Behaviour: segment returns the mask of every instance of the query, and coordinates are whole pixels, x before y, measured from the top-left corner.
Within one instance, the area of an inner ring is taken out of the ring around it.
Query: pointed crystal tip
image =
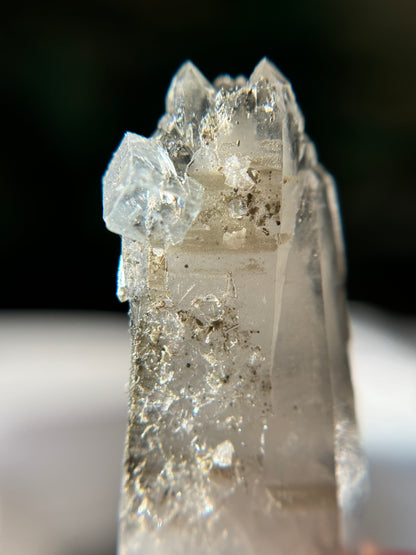
[[[198,68],[189,60],[182,65],[174,76],[171,82],[166,98],[166,109],[168,113],[174,113],[180,107],[185,108],[185,98],[187,102],[187,106],[191,105],[192,111],[198,111],[199,105],[203,103],[204,99],[209,95],[214,93],[214,89],[210,83]]]
[[[211,86],[209,82],[206,78],[198,68],[191,60],[187,60],[182,64],[173,78],[174,80],[187,79],[194,81],[196,84],[197,82],[201,85],[210,87]]]
[[[249,79],[250,84],[253,84],[257,82],[261,79],[267,79],[272,82],[277,81],[283,85],[289,84],[288,80],[272,62],[266,57],[263,57],[260,61],[256,66],[253,71]]]

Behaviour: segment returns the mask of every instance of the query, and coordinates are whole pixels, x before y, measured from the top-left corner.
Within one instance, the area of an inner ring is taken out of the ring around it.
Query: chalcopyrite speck
[[[306,555],[337,553],[343,542],[354,545],[354,516],[365,472],[356,432],[347,354],[348,327],[344,295],[344,261],[335,188],[331,176],[318,164],[314,147],[304,131],[304,121],[289,82],[272,63],[263,58],[249,78],[221,75],[211,84],[191,62],[186,62],[174,76],[166,97],[166,111],[151,139],[127,132],[104,175],[104,217],[108,228],[123,237],[118,279],[118,298],[130,303],[131,367],[128,422],[120,510],[119,553],[124,554],[243,554]]]

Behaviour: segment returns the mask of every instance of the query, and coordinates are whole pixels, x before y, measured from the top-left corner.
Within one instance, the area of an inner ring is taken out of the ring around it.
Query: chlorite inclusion
[[[104,218],[109,229],[123,236],[118,281],[118,298],[130,302],[131,366],[129,412],[120,511],[119,553],[125,554],[148,553],[307,554],[335,554],[344,540],[354,544],[353,516],[365,472],[357,440],[346,350],[348,331],[344,298],[344,263],[334,182],[317,161],[315,150],[304,131],[304,122],[288,80],[265,58],[249,78],[220,76],[211,85],[192,63],[186,62],[174,77],[166,97],[166,111],[151,139],[127,132],[104,175]]]

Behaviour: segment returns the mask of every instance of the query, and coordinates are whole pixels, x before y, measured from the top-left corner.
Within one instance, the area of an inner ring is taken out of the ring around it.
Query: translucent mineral
[[[176,244],[181,243],[202,206],[203,187],[191,177],[187,177],[183,180],[179,179],[174,166],[167,152],[154,140],[127,132],[113,158],[103,179],[104,217],[109,230],[129,238],[154,245]]]
[[[335,555],[343,544],[354,546],[354,518],[366,471],[357,439],[347,355],[348,324],[345,310],[343,250],[335,188],[331,176],[318,164],[314,146],[304,132],[304,121],[289,82],[266,58],[259,63],[250,78],[219,76],[212,86],[190,61],[183,65],[173,79],[166,97],[166,111],[151,139],[127,132],[104,175],[104,217],[109,228],[123,237],[118,279],[118,297],[130,303],[131,365],[129,409],[120,509],[119,554],[214,554]]]

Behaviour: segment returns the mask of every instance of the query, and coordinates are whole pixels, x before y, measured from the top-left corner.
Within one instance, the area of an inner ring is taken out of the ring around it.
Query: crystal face
[[[104,218],[109,229],[114,232],[127,237],[154,245],[176,244],[182,241],[199,211],[202,200],[202,187],[190,177],[182,181],[178,179],[175,169],[167,153],[156,141],[128,132],[124,137],[108,168],[103,180],[104,188]]]
[[[354,514],[365,471],[355,429],[353,401],[346,350],[348,330],[345,308],[343,251],[333,178],[318,164],[314,147],[304,131],[304,121],[289,82],[266,58],[259,63],[250,78],[219,76],[212,86],[193,64],[185,62],[173,79],[166,98],[166,111],[151,139],[127,133],[104,176],[104,215],[108,227],[123,236],[118,278],[118,299],[129,302],[132,358],[128,425],[120,511],[119,553],[124,554],[149,553],[174,554],[335,554],[344,540],[354,544]]]

